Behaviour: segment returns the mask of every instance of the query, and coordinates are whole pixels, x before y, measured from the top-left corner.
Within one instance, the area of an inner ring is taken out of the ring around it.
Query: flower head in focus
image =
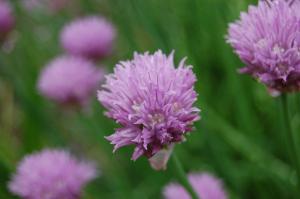
[[[83,186],[96,177],[96,171],[94,166],[90,163],[78,161],[67,152],[62,150],[43,150],[43,151],[26,156],[20,163],[14,176],[9,184],[9,188],[11,192],[23,198],[30,199],[56,199],[60,198],[67,199],[77,199],[80,197]]]
[[[180,63],[177,69],[174,67],[173,54],[166,56],[160,50],[151,55],[147,53],[143,54],[139,54],[135,53],[132,61],[121,61],[116,67],[113,74],[108,75],[106,83],[101,91],[98,92],[98,99],[107,110],[107,116],[116,120],[122,126],[114,133],[106,138],[115,145],[114,151],[121,147],[128,145],[134,145],[135,149],[131,159],[135,160],[143,154],[149,158],[153,156],[162,149],[166,149],[174,143],[182,142],[186,134],[192,130],[194,122],[200,119],[199,114],[199,109],[193,106],[197,98],[197,95],[194,89],[196,78],[192,70],[192,66],[187,66],[184,58]]]
[[[271,90],[282,92],[299,91],[300,89],[300,5],[300,1],[288,0],[272,0],[274,1],[267,0],[265,1],[260,1],[257,6],[250,6],[247,12],[242,12],[239,20],[230,24],[227,38],[229,42],[242,61],[247,65],[239,71],[249,74],[263,83]]]
[[[39,80],[38,84],[38,88],[41,94],[61,104],[74,104],[85,105],[89,100],[91,96],[96,89],[101,80],[104,78],[104,74],[103,70],[99,69],[91,62],[83,58],[70,56],[63,56],[55,59],[48,64],[42,71]]]
[[[201,199],[227,199],[227,195],[225,191],[224,190],[222,182],[220,180],[208,173],[193,173],[188,176],[188,177],[191,184],[193,188]],[[163,194],[165,198],[166,199],[191,199],[191,198],[186,190],[180,185],[176,183],[171,183],[164,188]]]
[[[69,53],[73,55],[87,57],[85,58],[97,59],[102,58],[110,54],[112,50],[114,41],[116,34],[115,29],[111,23],[104,18],[96,16],[90,16],[92,17],[87,17],[76,20],[65,26],[61,34],[61,43],[64,49]]]
[[[15,18],[13,14],[12,9],[10,5],[7,1],[3,0],[0,0],[0,41],[4,39],[10,31],[14,28],[15,24]]]

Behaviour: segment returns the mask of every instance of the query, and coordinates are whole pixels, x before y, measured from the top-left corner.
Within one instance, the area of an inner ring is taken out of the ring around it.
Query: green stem
[[[172,158],[173,163],[175,167],[175,168],[174,172],[180,182],[188,192],[192,198],[193,199],[200,199],[200,198],[196,193],[189,182],[184,171],[183,167],[176,154],[175,151],[173,151]]]
[[[282,115],[284,124],[285,132],[286,130],[285,134],[290,152],[291,160],[294,165],[296,171],[297,177],[297,185],[298,189],[297,194],[299,194],[300,186],[300,162],[297,147],[296,138],[293,132],[292,127],[290,121],[291,121],[289,111],[287,95],[286,94],[282,94],[281,97]]]

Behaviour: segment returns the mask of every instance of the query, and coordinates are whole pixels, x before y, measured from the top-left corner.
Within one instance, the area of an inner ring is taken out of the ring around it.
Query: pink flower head
[[[227,195],[223,188],[223,185],[221,181],[215,177],[207,173],[193,173],[188,176],[188,177],[191,184],[197,195],[202,199],[227,199]],[[165,198],[166,199],[191,199],[191,198],[186,190],[180,185],[176,183],[171,183],[164,188],[163,194]]]
[[[77,57],[67,56],[63,56],[53,60],[42,70],[38,84],[38,88],[41,94],[59,103],[64,104],[76,104],[85,105],[89,100],[98,85],[100,80],[104,77],[103,71],[101,69],[97,69],[93,64],[93,63],[83,58]]]
[[[4,37],[13,29],[15,24],[15,20],[14,16],[12,12],[12,9],[10,5],[7,1],[1,0],[0,1],[0,40]]]
[[[96,171],[93,165],[89,163],[76,160],[68,152],[60,150],[44,150],[39,153],[35,153],[27,156],[21,161],[14,176],[9,184],[9,188],[11,192],[25,199],[76,199],[80,198],[82,187],[96,177]]]
[[[197,95],[194,89],[196,78],[192,70],[192,66],[185,65],[185,58],[181,61],[178,68],[174,68],[173,53],[168,56],[165,55],[159,50],[152,55],[135,53],[132,61],[121,61],[116,67],[113,74],[108,75],[106,83],[101,91],[98,92],[98,98],[104,107],[108,109],[107,116],[116,120],[122,127],[117,129],[115,133],[106,138],[115,145],[114,151],[121,147],[128,145],[135,145],[135,149],[132,158],[134,161],[143,154],[149,158],[162,149],[167,148],[174,143],[183,141],[186,134],[192,130],[193,123],[199,119],[199,109],[192,105],[197,100]]]
[[[111,53],[116,33],[115,34],[115,29],[112,24],[102,17],[92,16],[91,17],[87,17],[79,19],[70,23],[70,24],[66,25],[61,34],[61,42],[63,47],[68,53],[85,57],[93,59],[97,59],[102,58],[106,56]]]
[[[242,11],[240,20],[230,24],[229,28],[228,41],[232,46],[237,54],[246,65],[246,67],[241,69],[241,73],[247,73],[266,85],[269,89],[284,92],[296,91],[300,90],[300,5],[299,1],[289,0],[277,0],[260,1],[257,6],[250,6],[247,13]]]

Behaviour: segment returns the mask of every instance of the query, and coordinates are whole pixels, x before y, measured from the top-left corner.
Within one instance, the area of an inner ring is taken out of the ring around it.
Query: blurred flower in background
[[[61,34],[61,43],[64,49],[69,53],[73,55],[86,57],[95,60],[105,57],[111,53],[113,46],[113,42],[115,38],[116,34],[115,29],[112,24],[102,17],[95,16],[91,16],[76,20],[66,25]]]
[[[1,0],[0,1],[0,42],[5,39],[9,32],[11,32],[15,25],[15,18],[13,14],[11,6],[7,1]]]
[[[188,175],[189,181],[196,192],[201,199],[227,199],[227,195],[223,187],[223,184],[221,180],[220,180],[208,173],[192,173]],[[184,188],[180,185],[176,183],[171,183],[164,188],[163,193],[165,199],[191,199],[191,198]]]
[[[44,1],[42,0],[22,0],[22,4],[24,8],[28,11],[38,10],[44,7],[45,5],[44,6]]]
[[[61,10],[67,7],[71,4],[71,0],[48,0],[47,2],[50,10],[55,11],[56,11],[56,12]]]
[[[234,23],[230,24],[228,37],[228,41],[242,60],[246,65],[246,67],[239,70],[243,73],[248,73],[266,85],[272,90],[283,92],[296,91],[300,90],[300,5],[299,1],[294,1],[276,0],[274,1],[260,1],[258,6],[250,6],[247,13],[243,12],[240,19]]]
[[[75,159],[68,152],[61,150],[44,150],[39,153],[35,153],[27,156],[21,161],[18,168],[9,185],[10,191],[19,196],[25,199],[56,199],[60,198],[69,199],[76,199],[80,198],[81,193],[83,186],[96,177],[97,173],[95,168],[91,163],[79,161]]]
[[[100,86],[100,82],[104,77],[104,69],[98,68],[90,61],[80,57],[68,56],[62,56],[57,58],[52,61],[42,70],[38,83],[38,88],[41,94],[61,104],[66,105],[80,105],[84,106],[88,104],[89,100],[97,88],[97,86]]]
[[[174,143],[183,141],[186,134],[192,130],[194,121],[199,120],[199,108],[193,107],[193,103],[197,100],[197,95],[194,89],[196,78],[192,70],[192,66],[187,66],[184,58],[180,63],[178,68],[174,68],[173,53],[168,56],[165,55],[159,50],[152,55],[135,53],[132,61],[121,61],[116,67],[113,74],[107,76],[107,80],[102,90],[98,92],[98,98],[104,107],[108,109],[107,116],[114,119],[123,126],[114,133],[106,138],[114,145],[114,151],[121,147],[128,145],[136,145],[131,159],[135,160],[143,154],[149,158],[161,150],[169,147]]]
[[[22,0],[22,4],[25,9],[30,12],[36,10],[46,10],[52,12],[57,12],[69,6],[71,2],[71,0]]]

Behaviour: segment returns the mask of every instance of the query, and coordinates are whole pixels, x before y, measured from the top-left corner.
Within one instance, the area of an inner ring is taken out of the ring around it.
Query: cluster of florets
[[[101,58],[105,57],[111,53],[113,47],[113,43],[116,35],[115,30],[112,24],[102,17],[94,16],[89,17],[81,18],[70,23],[70,24],[66,25],[61,34],[61,42],[64,49],[69,53],[76,56],[80,56],[95,60]]]
[[[0,0],[0,43],[1,41],[1,40],[5,39],[5,38],[10,31],[14,28],[15,24],[15,18],[13,14],[11,6],[8,2],[4,0]]]
[[[173,53],[168,56],[164,55],[160,50],[152,55],[147,53],[143,54],[135,54],[133,60],[129,61],[123,61],[117,64],[113,74],[107,76],[107,80],[102,90],[98,92],[98,99],[108,111],[106,115],[116,120],[122,127],[116,130],[116,132],[107,138],[111,143],[115,145],[115,150],[126,145],[135,145],[135,149],[132,158],[134,160],[143,155],[151,157],[162,149],[167,147],[172,144],[183,141],[186,134],[192,130],[193,123],[199,119],[199,109],[193,106],[197,98],[194,86],[196,79],[191,66],[187,66],[183,59],[177,68],[175,68],[173,58]]]
[[[300,5],[299,1],[273,0],[275,1],[260,1],[257,6],[250,6],[247,13],[243,12],[240,19],[234,23],[230,24],[228,37],[228,41],[232,46],[241,59],[247,66],[240,71],[243,73],[248,73],[269,87],[270,89],[282,92],[296,91],[300,90]]]
[[[11,192],[25,199],[76,199],[80,198],[82,188],[88,182],[96,177],[97,173],[93,164],[86,162],[78,161],[67,152],[62,150],[45,150],[41,152],[26,156],[20,163],[18,168],[9,185],[9,188]]]
[[[102,69],[98,69],[93,63],[88,60],[84,59],[80,57],[68,56],[62,56],[52,61],[42,70],[38,84],[38,86],[40,93],[49,98],[61,104],[67,105],[74,104],[86,105],[95,90],[100,82],[104,77],[104,73]]]
[[[192,173],[188,175],[188,180],[198,196],[202,199],[227,199],[227,195],[225,191],[224,190],[223,184],[221,180],[208,173]],[[163,194],[165,198],[166,199],[191,199],[191,198],[187,191],[179,184],[175,183],[171,183],[164,188]]]

